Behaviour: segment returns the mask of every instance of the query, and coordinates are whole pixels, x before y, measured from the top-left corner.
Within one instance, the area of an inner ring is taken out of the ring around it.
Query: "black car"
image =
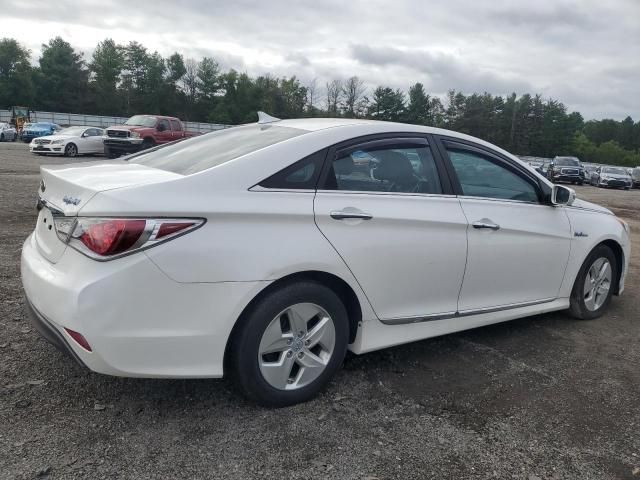
[[[551,162],[547,171],[547,178],[553,182],[565,182],[582,185],[585,180],[585,171],[579,159],[575,157],[561,156],[556,156]]]

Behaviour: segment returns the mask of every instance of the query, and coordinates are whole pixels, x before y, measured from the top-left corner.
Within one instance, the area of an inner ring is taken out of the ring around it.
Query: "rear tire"
[[[586,258],[576,278],[570,297],[570,314],[575,318],[585,320],[599,318],[609,305],[614,289],[614,285],[618,278],[618,265],[614,254],[610,247],[601,244],[593,250]]]
[[[246,396],[261,405],[272,407],[282,407],[308,401],[324,388],[341,366],[346,354],[349,332],[347,311],[339,298],[329,287],[310,281],[303,281],[284,285],[258,301],[242,319],[233,337],[229,357],[232,374],[237,385]]]

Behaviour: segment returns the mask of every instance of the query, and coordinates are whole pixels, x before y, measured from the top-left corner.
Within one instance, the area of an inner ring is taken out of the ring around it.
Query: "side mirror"
[[[87,132],[85,132],[80,136],[83,138],[85,138],[89,136]]]
[[[551,195],[551,204],[555,206],[564,205],[568,206],[572,205],[576,197],[575,192],[573,189],[560,185],[553,185]]]

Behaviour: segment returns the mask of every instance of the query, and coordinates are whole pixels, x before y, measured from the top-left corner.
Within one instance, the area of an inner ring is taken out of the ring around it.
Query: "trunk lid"
[[[66,244],[58,238],[53,221],[54,215],[75,216],[99,192],[121,188],[160,182],[183,178],[179,174],[124,161],[78,164],[41,167],[41,182],[38,192],[41,206],[34,235],[39,252],[53,264],[60,259],[66,248]]]

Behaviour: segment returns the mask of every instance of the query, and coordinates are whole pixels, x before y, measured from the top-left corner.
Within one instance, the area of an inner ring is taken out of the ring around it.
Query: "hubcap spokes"
[[[586,276],[583,290],[585,305],[589,311],[593,311],[598,310],[604,303],[611,287],[612,273],[611,265],[608,259],[601,257],[596,260],[589,269]]]
[[[275,317],[266,328],[260,343],[258,355],[259,368],[264,378],[272,387],[283,390],[294,390],[305,386],[317,379],[326,367],[332,356],[335,344],[335,327],[331,318],[327,312],[317,305],[310,303],[301,303],[290,306]]]

